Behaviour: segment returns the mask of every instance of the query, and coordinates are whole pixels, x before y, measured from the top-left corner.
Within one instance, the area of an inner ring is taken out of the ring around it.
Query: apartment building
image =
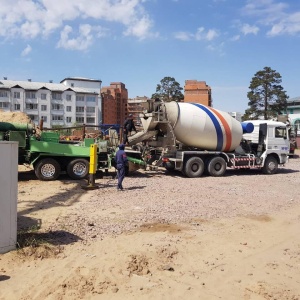
[[[101,88],[102,104],[102,124],[117,124],[122,126],[124,122],[128,115],[127,105],[128,101],[128,92],[126,88],[124,83],[120,82],[111,82],[109,86],[105,86]]]
[[[291,98],[287,100],[287,114],[291,115],[294,114],[300,114],[300,97],[293,97],[295,98]]]
[[[185,82],[184,91],[184,102],[198,103],[201,104],[208,106],[212,106],[212,101],[211,90],[210,86],[207,85],[205,81],[190,80],[186,80]]]
[[[64,79],[61,83],[46,82],[19,81],[9,80],[6,78],[0,81],[0,109],[7,111],[20,111],[26,113],[34,123],[38,124],[42,117],[44,121],[44,127],[50,128],[54,126],[72,126],[75,124],[100,125],[101,119],[99,119],[101,106],[100,96],[101,80],[97,80],[73,77]]]

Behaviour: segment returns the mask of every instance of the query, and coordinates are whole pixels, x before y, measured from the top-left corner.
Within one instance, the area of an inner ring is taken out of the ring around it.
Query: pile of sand
[[[29,117],[25,113],[21,112],[13,112],[0,110],[0,122],[18,123],[29,123],[33,124],[33,123]]]

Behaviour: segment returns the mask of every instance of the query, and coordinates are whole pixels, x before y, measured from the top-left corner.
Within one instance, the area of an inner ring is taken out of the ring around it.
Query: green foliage
[[[288,97],[286,93],[281,85],[282,78],[280,74],[274,70],[269,67],[265,67],[264,69],[257,72],[252,79],[249,88],[250,90],[247,95],[249,102],[248,101],[249,108],[245,111],[245,115],[243,116],[243,120],[256,119],[263,117],[263,119],[267,120],[275,117],[279,114],[281,114],[286,111],[287,101]]]
[[[168,102],[171,101],[175,101],[179,102],[183,100],[184,96],[181,91],[183,90],[183,89],[177,81],[172,77],[164,77],[157,86],[156,89],[156,93],[154,93],[151,97],[152,99],[159,98],[164,101]]]

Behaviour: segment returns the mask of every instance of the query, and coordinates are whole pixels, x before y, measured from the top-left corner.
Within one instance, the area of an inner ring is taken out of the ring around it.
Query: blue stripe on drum
[[[222,129],[218,120],[214,114],[206,107],[200,104],[194,103],[189,103],[201,109],[209,116],[213,123],[215,127],[217,135],[217,144],[216,151],[222,151],[223,143],[223,134]]]

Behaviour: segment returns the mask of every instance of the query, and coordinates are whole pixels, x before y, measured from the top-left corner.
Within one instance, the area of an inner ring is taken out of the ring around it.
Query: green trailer
[[[88,138],[78,142],[60,140],[60,133],[56,131],[44,131],[36,135],[35,128],[30,124],[18,124],[14,123],[0,122],[0,140],[18,141],[19,145],[19,152],[18,161],[19,165],[28,164],[32,166],[38,179],[43,180],[53,180],[57,179],[61,172],[65,172],[73,179],[83,179],[88,177],[90,156],[90,145],[97,143],[97,170],[108,170],[114,165],[114,161],[116,146],[110,146],[107,140]],[[138,168],[145,165],[143,161],[134,150],[128,157],[131,164]]]

